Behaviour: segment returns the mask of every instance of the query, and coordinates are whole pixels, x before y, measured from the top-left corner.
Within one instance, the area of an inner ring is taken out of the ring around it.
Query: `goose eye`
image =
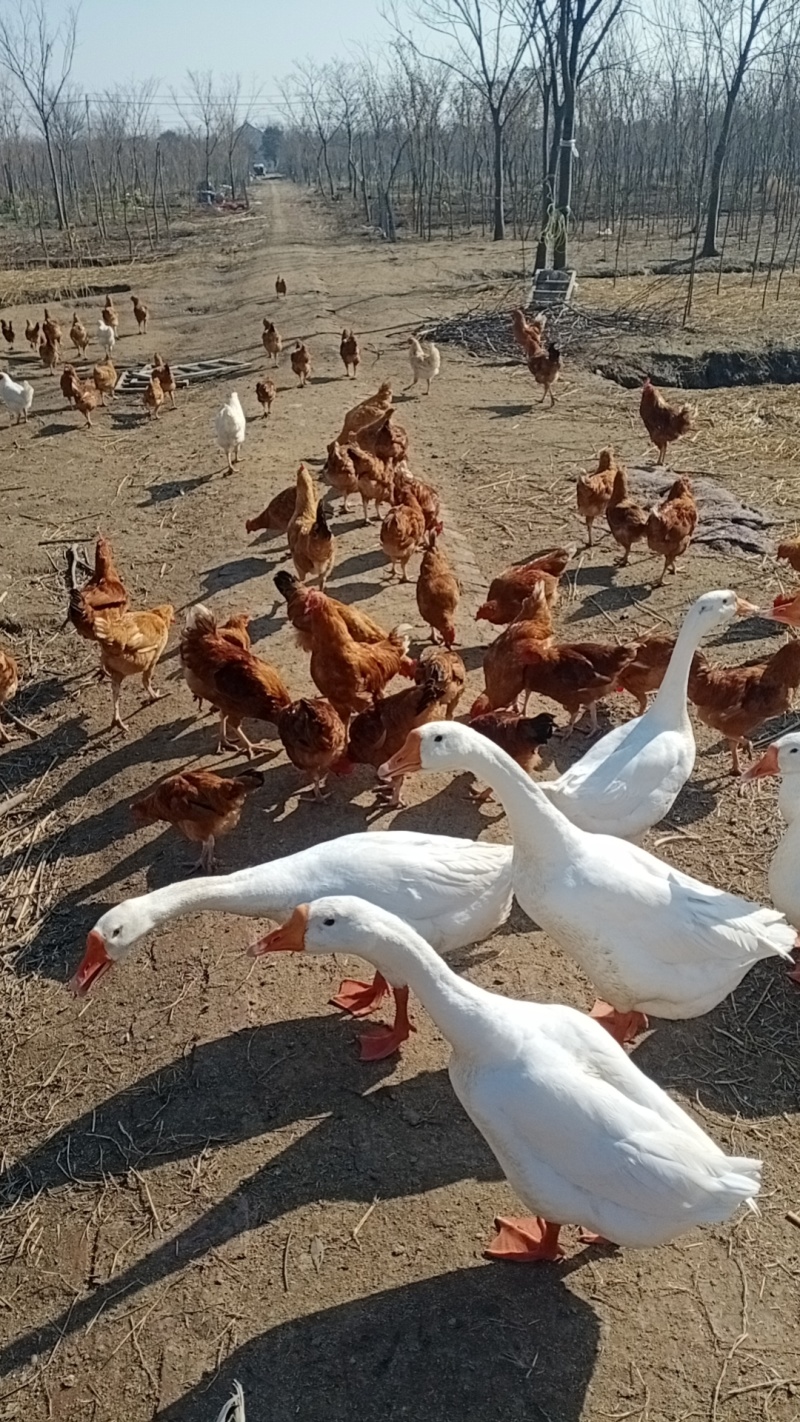
[[[332,916],[323,920],[324,926],[332,926],[335,924],[335,920]]]
[[[436,743],[441,743],[443,739],[443,737],[441,734],[437,734],[434,739]]]

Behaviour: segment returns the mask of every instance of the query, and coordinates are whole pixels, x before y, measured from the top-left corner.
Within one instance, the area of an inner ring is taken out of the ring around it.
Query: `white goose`
[[[756,613],[757,607],[740,599],[733,591],[713,591],[700,596],[687,612],[659,692],[645,714],[613,729],[555,781],[538,782],[545,793],[572,822],[584,830],[635,840],[664,818],[692,773],[697,749],[687,706],[687,689],[692,660],[703,637],[738,617]]]
[[[170,920],[195,912],[212,911],[279,919],[302,901],[321,894],[352,893],[398,915],[419,932],[440,952],[447,953],[490,936],[506,919],[512,903],[512,848],[446,836],[395,831],[350,834],[276,860],[214,879],[181,881],[125,902],[105,912],[88,935],[85,953],[70,985],[80,996],[147,934]],[[395,1024],[362,1038],[362,1056],[370,1061],[392,1054],[409,1035],[406,991],[395,992]],[[346,979],[333,1003],[357,1015],[365,1015],[382,1000],[389,987],[378,973],[371,985]]]
[[[776,775],[781,777],[777,806],[788,826],[770,862],[768,877],[771,898],[777,909],[784,913],[791,924],[800,932],[800,733],[790,733],[777,740],[766,752],[759,761],[746,770],[742,778],[745,781]],[[795,981],[800,982],[800,964],[788,975]]]
[[[647,1078],[595,1021],[569,1007],[515,1001],[480,988],[455,974],[421,937],[394,916],[355,897],[325,897],[297,908],[287,923],[267,937],[268,951],[359,952],[389,980],[409,983],[452,1048],[448,1071],[456,1096],[489,1145],[513,1188],[538,1219],[498,1220],[499,1233],[487,1252],[493,1257],[552,1259],[559,1257],[558,1233],[563,1224],[587,1224],[598,1235],[623,1246],[646,1247],[662,1244],[698,1224],[724,1221],[742,1202],[751,1206],[760,1186],[760,1160],[728,1157],[661,1088]]]
[[[626,841],[611,836],[587,833],[571,823],[507,754],[467,726],[434,721],[410,734],[403,749],[381,767],[379,774],[389,776],[424,770],[469,770],[489,784],[505,808],[514,843],[513,887],[521,907],[577,961],[605,1000],[592,1010],[620,1040],[627,1040],[646,1025],[646,1013],[676,1020],[706,1014],[729,994],[758,960],[775,955],[788,958],[796,936],[781,914],[704,884]]]

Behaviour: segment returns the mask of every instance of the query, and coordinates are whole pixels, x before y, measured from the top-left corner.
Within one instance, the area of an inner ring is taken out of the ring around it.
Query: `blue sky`
[[[278,80],[290,70],[293,60],[310,57],[318,63],[349,57],[358,45],[373,48],[386,43],[389,30],[379,13],[376,0],[250,0],[128,0],[82,0],[79,19],[79,44],[72,76],[83,91],[95,95],[116,84],[151,76],[159,78],[160,110],[164,123],[169,122],[169,89],[180,87],[187,69],[212,69],[216,75],[239,72],[249,94],[263,86],[263,96],[253,121],[268,123],[280,103]],[[46,0],[46,11],[54,20],[69,9],[67,0]]]

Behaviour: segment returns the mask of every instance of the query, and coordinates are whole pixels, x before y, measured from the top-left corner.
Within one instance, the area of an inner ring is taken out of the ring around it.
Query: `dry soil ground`
[[[1,822],[6,905],[3,1011],[0,1419],[211,1422],[238,1377],[251,1422],[381,1417],[556,1422],[793,1419],[800,1415],[796,1317],[800,1234],[784,1217],[797,1204],[798,998],[778,964],[763,964],[723,1008],[689,1025],[657,1024],[634,1058],[687,1106],[725,1148],[766,1158],[762,1213],[643,1254],[571,1247],[565,1264],[522,1269],[483,1262],[493,1214],[514,1204],[489,1152],[455,1102],[446,1075],[447,1048],[423,1013],[401,1059],[365,1067],[356,1058],[353,1027],[326,1004],[346,962],[248,959],[241,953],[262,925],[208,916],[176,923],[109,975],[84,1006],[64,991],[89,928],[107,905],[183,876],[188,850],[170,831],[133,828],[130,800],[169,768],[213,761],[213,722],[197,718],[172,645],[157,676],[169,696],[144,709],[137,684],[123,689],[131,735],[108,732],[109,690],[92,679],[95,650],[64,627],[63,542],[108,534],[136,606],[205,600],[221,611],[250,608],[259,649],[280,666],[298,694],[310,685],[273,594],[271,573],[286,561],[281,543],[248,539],[243,522],[292,478],[299,458],[319,461],[350,403],[385,376],[405,384],[404,333],[475,304],[520,298],[499,269],[509,254],[478,241],[396,249],[337,237],[311,199],[280,182],[263,186],[254,215],[226,223],[215,259],[193,253],[148,269],[141,294],[153,308],[151,335],[126,337],[116,349],[124,366],[161,349],[170,359],[228,355],[246,366],[237,383],[251,421],[237,477],[223,480],[209,425],[228,385],[194,387],[154,425],[123,397],[86,432],[33,359],[10,360],[36,386],[35,414],[26,428],[0,433],[2,617],[26,676],[15,710],[39,735],[19,733],[0,763],[3,789],[31,795]],[[537,408],[526,371],[448,351],[432,396],[402,403],[415,468],[443,491],[448,545],[466,584],[459,629],[476,691],[481,639],[471,615],[488,576],[516,556],[578,536],[573,477],[609,439],[631,461],[646,451],[634,395],[568,365],[555,412]],[[281,755],[264,758],[266,783],[221,851],[226,869],[258,862],[347,831],[392,824],[504,840],[507,828],[496,807],[470,804],[464,778],[409,783],[410,808],[376,817],[367,773],[340,782],[322,807],[297,799],[297,775]],[[730,585],[761,601],[777,587],[773,565],[695,551],[669,586],[653,591],[654,562],[640,555],[618,573],[607,535],[572,575],[559,617],[563,636],[604,638],[676,622],[700,589]],[[696,777],[651,843],[710,881],[764,896],[766,859],[777,834],[772,791],[740,800],[715,740],[703,733]],[[504,930],[458,963],[480,983],[516,995],[588,1005],[592,990],[562,953],[516,911]],[[797,500],[795,467],[751,438],[746,459],[729,458],[718,436],[720,416],[748,393],[703,395],[699,437],[678,450],[680,466],[710,472],[790,521]],[[337,516],[336,595],[359,601],[384,622],[417,620],[412,587],[387,587],[376,528]],[[263,315],[311,345],[315,380],[300,392],[284,362],[273,418],[262,422],[253,393]],[[777,631],[748,622],[716,654],[740,659],[776,644]],[[346,385],[337,350],[343,324],[359,331],[365,356],[357,387]],[[763,428],[787,392],[758,391]],[[554,750],[560,764],[584,747],[576,735]],[[281,269],[289,296],[278,307],[272,288]]]

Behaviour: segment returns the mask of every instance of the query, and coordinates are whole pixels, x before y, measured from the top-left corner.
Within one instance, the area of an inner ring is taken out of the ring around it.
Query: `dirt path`
[[[498,251],[482,241],[403,248],[337,238],[312,200],[285,184],[263,184],[253,217],[221,226],[217,254],[166,262],[141,294],[153,308],[152,335],[120,341],[120,364],[138,364],[157,346],[171,360],[223,355],[243,364],[236,382],[250,420],[240,471],[223,480],[209,425],[229,387],[218,382],[181,393],[177,411],[148,426],[135,403],[121,398],[90,434],[61,406],[55,382],[24,358],[11,365],[36,385],[35,415],[26,429],[0,433],[0,485],[5,497],[0,615],[30,677],[17,706],[40,739],[19,738],[0,758],[3,787],[34,792],[3,841],[3,873],[14,872],[36,825],[36,841],[12,891],[20,937],[52,894],[55,910],[31,945],[9,954],[3,980],[3,1260],[0,1418],[212,1422],[236,1377],[246,1388],[248,1422],[362,1422],[366,1416],[547,1422],[626,1416],[648,1422],[715,1416],[727,1422],[796,1416],[796,1401],[768,1380],[796,1375],[795,1316],[800,1235],[784,1222],[796,1178],[798,1003],[772,964],[752,973],[734,1002],[696,1023],[656,1028],[635,1059],[687,1103],[726,1148],[768,1158],[761,1218],[696,1233],[659,1252],[611,1254],[574,1248],[562,1268],[507,1269],[481,1260],[494,1213],[515,1208],[491,1156],[455,1103],[446,1076],[447,1049],[423,1012],[402,1059],[365,1067],[355,1059],[352,1027],[326,1005],[334,984],[356,961],[250,961],[241,955],[259,925],[203,915],[161,931],[79,1008],[63,990],[88,930],[105,906],[183,876],[188,851],[170,832],[133,828],[130,800],[169,768],[214,761],[212,719],[198,719],[171,649],[157,677],[169,696],[147,709],[129,682],[122,693],[131,736],[108,733],[109,691],[92,680],[95,652],[63,627],[62,540],[109,535],[136,606],[208,600],[220,612],[248,607],[259,650],[280,666],[298,695],[311,686],[274,594],[272,573],[287,562],[281,543],[248,539],[243,522],[293,477],[300,458],[318,467],[346,407],[388,375],[398,392],[407,379],[404,334],[506,287]],[[555,413],[533,408],[527,372],[447,353],[431,399],[397,400],[417,471],[440,487],[447,509],[446,541],[466,583],[461,630],[476,692],[482,643],[471,613],[492,571],[533,549],[579,537],[571,480],[611,438],[628,459],[644,449],[630,394],[568,370]],[[264,759],[265,789],[249,801],[239,831],[220,848],[228,870],[373,824],[507,839],[497,807],[474,808],[464,778],[409,784],[410,808],[376,817],[368,773],[340,782],[322,807],[297,800],[297,774],[278,756]],[[746,596],[764,597],[768,582],[758,563],[697,554],[670,587],[653,591],[646,559],[617,574],[607,540],[581,565],[560,609],[562,635],[603,638],[676,621],[699,589],[733,583]],[[715,882],[764,895],[765,814],[742,808],[717,751],[706,755],[672,819],[686,830],[664,852]],[[590,985],[516,909],[507,928],[456,964],[482,984],[516,995],[587,1005]],[[417,622],[413,588],[387,585],[375,528],[337,516],[338,559],[331,590],[388,622]],[[312,349],[314,383],[297,391],[285,356],[272,419],[262,422],[254,396],[264,314]],[[358,330],[365,356],[356,389],[346,385],[337,350],[342,325]],[[583,749],[576,738],[555,748],[562,763]],[[272,294],[278,270],[290,287],[284,303]],[[740,658],[758,647],[740,640],[725,653]],[[25,897],[43,849],[49,857]],[[703,468],[701,444],[685,454]]]

